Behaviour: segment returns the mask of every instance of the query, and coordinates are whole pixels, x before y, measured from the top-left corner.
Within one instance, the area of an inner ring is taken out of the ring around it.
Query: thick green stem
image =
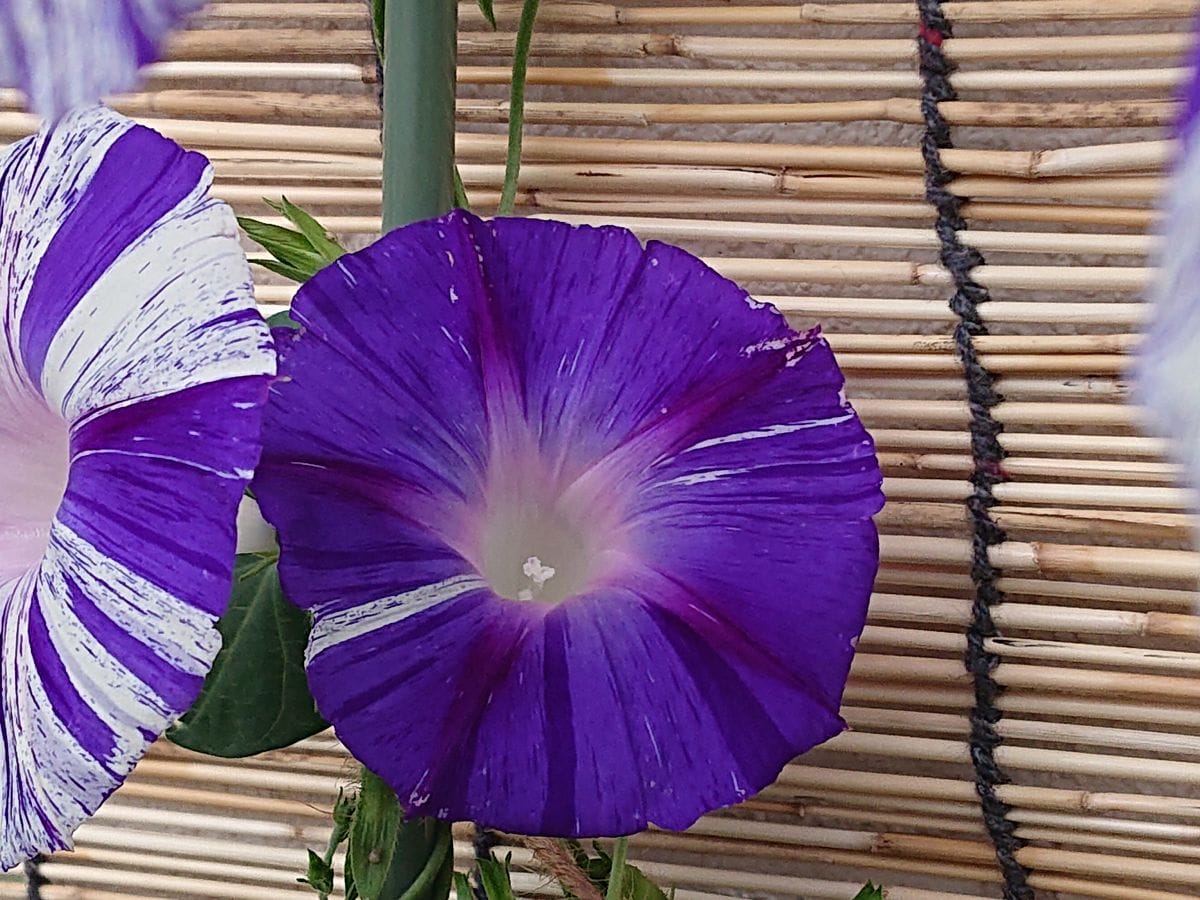
[[[452,208],[454,201],[454,152],[457,16],[458,4],[449,0],[387,0],[384,31],[383,226],[385,232],[417,220],[442,215]]]

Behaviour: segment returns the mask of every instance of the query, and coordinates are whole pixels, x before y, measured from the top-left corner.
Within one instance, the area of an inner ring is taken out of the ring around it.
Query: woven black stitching
[[[1034,893],[1028,882],[1028,872],[1014,856],[1025,843],[1016,837],[1009,806],[997,796],[996,788],[1010,780],[996,763],[996,750],[1002,741],[995,727],[1002,716],[996,704],[1002,689],[993,676],[1000,659],[986,648],[985,639],[998,635],[991,608],[1005,599],[997,584],[999,573],[990,562],[989,550],[1007,538],[992,516],[995,485],[1005,480],[1002,465],[1005,453],[998,439],[1003,427],[991,412],[1003,398],[996,388],[996,378],[980,361],[974,338],[987,333],[978,306],[990,299],[987,289],[973,279],[972,270],[983,263],[983,255],[960,240],[959,233],[968,227],[962,213],[963,200],[949,188],[958,174],[945,167],[941,150],[952,148],[950,127],[938,105],[956,98],[949,79],[954,67],[943,52],[942,43],[953,34],[940,0],[918,0],[921,28],[918,38],[920,72],[923,80],[921,106],[925,127],[921,145],[925,168],[925,198],[937,210],[936,231],[940,243],[942,263],[951,274],[955,289],[949,305],[959,319],[953,335],[967,384],[973,464],[972,490],[967,502],[972,525],[971,577],[976,588],[964,662],[974,681],[975,703],[971,713],[970,750],[983,817],[1005,880],[1005,900],[1034,900]]]
[[[39,855],[24,863],[23,870],[26,881],[26,900],[43,900],[41,887],[50,883],[48,879],[42,874],[40,866],[46,859]]]

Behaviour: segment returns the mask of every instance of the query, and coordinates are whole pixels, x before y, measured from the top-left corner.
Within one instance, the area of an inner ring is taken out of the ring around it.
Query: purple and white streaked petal
[[[270,335],[253,305],[250,277],[230,209],[206,197],[211,175],[206,160],[103,108],[76,111],[0,156],[0,494],[0,784],[0,870],[28,856],[69,846],[71,833],[118,786],[153,740],[192,704],[221,641],[214,625],[229,598],[238,504],[260,454],[261,412],[274,363]]]
[[[837,712],[879,557],[872,516],[883,502],[873,445],[842,393],[842,376],[820,335],[793,333],[781,316],[679,249],[653,243],[644,247],[626,230],[527,220],[484,221],[459,213],[401,230],[319,274],[300,291],[292,312],[305,328],[291,338],[267,411],[267,445],[254,487],[266,517],[280,531],[281,574],[289,597],[315,615],[307,667],[315,700],[354,755],[388,781],[408,810],[531,834],[614,836],[657,824],[676,829],[768,785],[788,760],[844,728]]]
[[[137,69],[157,59],[161,45],[171,30],[205,4],[205,0],[6,0],[0,4],[0,85],[20,88],[28,95],[30,106],[36,113],[55,119],[74,107],[94,103],[106,95],[132,90],[137,84]]]

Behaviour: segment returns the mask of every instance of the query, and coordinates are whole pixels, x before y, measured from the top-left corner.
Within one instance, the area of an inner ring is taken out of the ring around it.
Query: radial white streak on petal
[[[307,652],[307,661],[311,662],[320,654],[333,647],[401,621],[427,609],[471,592],[488,587],[486,581],[476,575],[460,575],[432,584],[423,586],[398,596],[386,597],[327,616],[322,616],[319,609],[313,610],[316,617]]]
[[[14,862],[44,849],[46,828],[38,814],[39,810],[50,823],[79,822],[116,786],[110,775],[100,768],[59,719],[36,670],[28,638],[30,602],[37,576],[33,572],[0,586],[0,691],[6,702],[0,709],[0,763],[4,768],[0,778],[0,817],[8,826],[0,836],[0,864]],[[55,847],[70,848],[69,829],[48,835]],[[36,760],[32,748],[37,747]]]
[[[9,861],[45,850],[46,828],[37,811],[56,829],[47,836],[57,848],[70,846],[69,832],[103,801],[147,750],[146,733],[161,733],[177,715],[150,686],[137,679],[75,616],[66,573],[95,606],[123,630],[183,674],[198,676],[206,672],[221,645],[214,618],[163,592],[98,551],[61,524],[54,525],[49,549],[40,569],[0,586],[0,693],[6,702],[0,708],[0,747],[4,769],[0,776],[0,816],[10,829],[0,836],[0,860]],[[52,642],[76,692],[114,733],[114,750],[99,761],[84,748],[59,717],[34,664],[28,624],[34,590]]]
[[[134,124],[101,108],[74,113],[70,128],[57,128],[0,156],[0,303],[5,304],[0,319],[9,351],[0,356],[12,366],[7,375],[11,380],[19,363],[20,324],[39,263],[58,230],[101,165],[110,149]]]
[[[206,674],[220,645],[220,637],[213,617],[150,583],[110,557],[105,556],[61,523],[54,523],[51,535],[51,544],[42,570],[52,569],[56,579],[62,571],[69,571],[75,582],[96,607],[124,631],[151,649],[160,658],[182,673],[195,676]],[[51,619],[50,610],[44,610],[47,620]],[[60,592],[51,596],[64,597],[66,593]]]
[[[209,178],[205,178],[187,199],[127,248],[73,309],[47,350],[42,389],[45,397],[70,421],[98,409],[106,409],[223,379],[264,374],[263,344],[268,340],[265,324],[256,330],[240,320],[213,328],[207,323],[247,308],[252,290],[247,265],[236,242],[237,224],[228,206],[213,200],[194,206],[207,190]],[[214,286],[240,285],[226,296],[213,296]]]
[[[837,425],[854,419],[854,413],[849,412],[843,415],[826,418],[807,420],[798,423],[778,424],[758,429],[704,440],[686,448],[679,455],[716,446],[789,434],[809,429]]]

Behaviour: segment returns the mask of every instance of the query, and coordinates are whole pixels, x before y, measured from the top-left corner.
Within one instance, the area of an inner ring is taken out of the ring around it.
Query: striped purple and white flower
[[[321,272],[300,291],[292,313],[303,326],[281,350],[281,379],[273,386],[256,495],[280,535],[286,595],[314,615],[307,670],[317,704],[355,756],[387,781],[410,813],[474,821],[524,834],[617,835],[656,824],[676,829],[766,786],[792,757],[841,731],[839,704],[879,559],[873,515],[881,507],[881,479],[872,442],[842,394],[843,380],[827,344],[816,333],[796,334],[780,315],[678,248],[640,242],[627,230],[508,218],[486,222],[460,212],[402,229]]]
[[[158,59],[160,45],[171,30],[205,4],[205,0],[3,0],[0,4],[0,85],[20,88],[27,93],[31,109],[54,119],[75,106],[93,103],[109,94],[131,90],[136,86],[138,69]]]
[[[207,196],[211,175],[207,160],[109,111],[92,108],[79,110],[0,155],[0,872],[30,855],[69,846],[71,833],[121,782],[156,737],[191,705],[220,645],[215,623],[228,601],[233,566],[237,507],[261,451],[261,418],[275,361],[270,336],[253,303],[250,275],[230,209]]]

